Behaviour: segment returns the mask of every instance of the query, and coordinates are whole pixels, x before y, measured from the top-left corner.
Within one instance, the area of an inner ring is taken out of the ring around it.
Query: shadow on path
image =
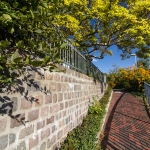
[[[101,145],[103,149],[104,150],[150,150],[150,120],[145,109],[145,106],[140,102],[138,98],[135,97],[128,93],[122,92],[113,92],[113,96],[110,105],[108,112],[109,115],[107,117],[105,126],[104,131],[105,136],[102,140]]]
[[[104,139],[103,139],[101,144],[104,150],[105,148],[106,150],[106,146],[108,143],[108,137],[111,125],[111,123],[113,119],[114,113],[119,102],[125,93],[122,93],[118,99],[113,107],[108,119],[104,130],[105,135]]]

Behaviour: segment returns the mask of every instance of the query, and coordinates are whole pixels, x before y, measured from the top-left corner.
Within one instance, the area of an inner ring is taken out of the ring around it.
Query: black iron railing
[[[148,102],[150,106],[150,84],[149,84],[145,82],[144,81],[145,94],[148,98]]]
[[[60,58],[63,62],[63,66],[67,68],[73,69],[79,72],[81,72],[90,76],[94,77],[94,79],[104,82],[106,82],[106,78],[104,74],[89,60],[84,57],[85,56],[81,54],[81,53],[69,40],[65,40],[65,43],[67,43],[67,47],[66,45],[65,49],[61,49],[60,52]]]

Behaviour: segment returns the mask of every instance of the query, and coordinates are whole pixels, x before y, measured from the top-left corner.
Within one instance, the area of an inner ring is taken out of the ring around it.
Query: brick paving
[[[103,131],[104,133],[104,137],[102,140],[101,145],[103,149],[104,150],[150,150],[150,119],[146,111],[144,104],[137,98],[128,93],[114,91],[112,97],[105,122]]]

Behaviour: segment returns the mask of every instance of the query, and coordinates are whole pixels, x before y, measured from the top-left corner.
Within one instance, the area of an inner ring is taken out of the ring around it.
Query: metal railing
[[[63,62],[63,66],[67,68],[73,69],[77,71],[88,75],[94,77],[94,79],[102,82],[106,82],[106,78],[104,74],[89,60],[84,57],[85,56],[80,53],[80,52],[69,40],[65,40],[65,41],[67,44],[67,46],[63,49],[60,50],[60,58]]]
[[[62,64],[64,67],[72,69],[85,74],[94,78],[94,80],[98,80],[98,81],[106,83],[106,77],[92,62],[84,57],[78,49],[67,39],[64,41],[63,42],[58,38],[57,42],[59,41],[60,44],[66,42],[67,44],[66,48],[61,50],[60,51],[60,58],[63,62]],[[60,33],[59,28],[53,25],[52,26],[55,30],[56,37],[61,37],[61,36],[65,38],[65,36]],[[52,47],[55,47],[55,43],[52,44],[50,41],[50,49],[52,45]]]
[[[56,37],[57,37],[60,44],[64,43],[65,41],[67,44],[68,45],[64,48],[60,50],[60,58],[63,62],[62,65],[67,68],[69,68],[77,71],[89,75],[87,76],[91,76],[96,80],[106,83],[106,77],[92,62],[84,57],[84,56],[71,42],[67,39],[64,41],[59,40],[59,36],[60,38],[61,36],[65,38],[64,35],[60,34],[59,30],[60,29],[53,25],[52,26],[55,30]],[[50,43],[50,47],[55,47],[55,43]]]
[[[150,84],[149,84],[145,82],[144,81],[145,94],[148,98],[148,102],[150,106]]]

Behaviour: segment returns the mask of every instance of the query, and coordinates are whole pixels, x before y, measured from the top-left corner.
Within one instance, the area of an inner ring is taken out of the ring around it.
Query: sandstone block
[[[55,125],[53,125],[52,128],[52,133],[54,133],[57,129]]]
[[[68,102],[69,101],[65,102],[65,108],[68,108]]]
[[[51,82],[50,85],[50,92],[55,92],[57,89],[57,83],[53,82]]]
[[[51,103],[52,103],[52,95],[46,95],[45,98],[45,102],[46,104]]]
[[[28,100],[24,98],[21,98],[21,109],[27,109],[32,107],[32,105],[31,101]]]
[[[41,85],[39,81],[34,81],[34,78],[32,82],[31,80],[31,83],[28,84],[27,89],[29,91],[35,92],[36,91],[40,91],[40,89]]]
[[[53,78],[53,74],[48,71],[46,71],[45,74],[47,80],[52,80]]]
[[[57,94],[53,94],[53,103],[56,103],[57,101]]]
[[[64,107],[64,103],[60,103],[60,109],[61,111]]]
[[[20,132],[19,137],[19,139],[21,139],[33,133],[34,133],[34,126],[32,124],[31,126],[23,128]]]
[[[4,118],[0,120],[0,133],[4,132],[6,128],[7,124],[7,118]]]
[[[0,150],[2,150],[6,148],[8,144],[8,135],[4,135],[0,137]]]
[[[47,119],[47,125],[54,122],[54,116],[51,116],[51,117]]]
[[[58,101],[62,101],[63,99],[63,93],[59,93],[58,96]]]
[[[55,135],[50,139],[48,139],[47,144],[47,148],[50,148],[56,141],[56,135]]]
[[[23,125],[23,121],[25,120],[25,113],[21,114],[16,114],[18,115],[14,116],[14,119],[11,119],[10,122],[10,126],[11,128],[18,127],[21,125]]]
[[[12,97],[12,99],[11,99],[13,103],[13,109],[12,110],[13,112],[17,110],[18,106],[18,98],[16,97]]]
[[[50,134],[50,129],[48,127],[46,130],[41,132],[41,140],[45,139],[44,138],[49,136]]]
[[[55,106],[54,104],[51,108],[50,106],[50,113],[54,113],[58,111],[59,111],[59,105],[57,103]]]
[[[45,125],[45,120],[38,122],[37,125],[37,130],[38,130],[44,127]]]
[[[59,82],[60,80],[60,75],[55,73],[54,76],[53,80],[54,78],[54,82],[55,81]]]
[[[38,135],[34,136],[34,137],[29,139],[29,149],[31,149],[36,146],[38,145],[38,141],[39,141]]]
[[[63,130],[62,130],[60,131],[59,131],[57,135],[57,139],[60,139],[63,135]]]
[[[41,107],[41,112],[40,116],[44,118],[45,116],[46,118],[49,112],[49,107],[43,107],[42,109]]]
[[[61,83],[57,83],[57,91],[60,92],[61,90]]]
[[[9,135],[9,145],[15,142],[16,136],[16,135],[12,133],[10,134]]]
[[[68,98],[68,93],[65,93],[64,96],[64,100],[67,100]]]
[[[12,150],[26,150],[26,145],[24,140],[23,142],[22,142],[15,148]]]
[[[37,103],[36,101],[35,106],[39,106],[43,104],[43,95],[37,95],[35,98],[37,99]]]
[[[39,118],[39,109],[31,111],[28,113],[28,121],[30,122],[35,120]]]

